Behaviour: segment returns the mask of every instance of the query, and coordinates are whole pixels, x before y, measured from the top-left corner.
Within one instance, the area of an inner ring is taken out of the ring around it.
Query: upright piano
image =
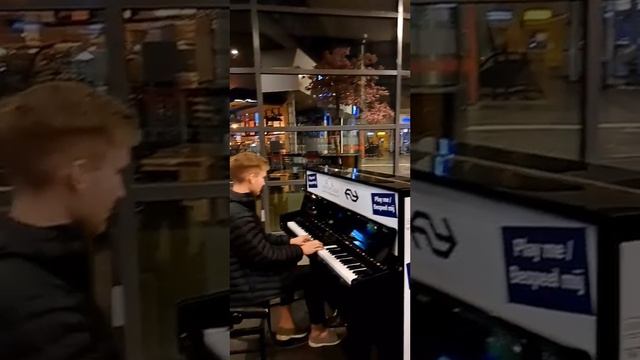
[[[376,353],[378,359],[403,359],[403,347],[408,344],[409,314],[408,278],[407,274],[410,246],[404,242],[409,239],[409,223],[408,219],[410,186],[409,179],[374,173],[320,167],[307,170],[305,195],[300,210],[281,215],[281,228],[291,236],[308,235],[324,244],[324,250],[319,251],[311,260],[323,276],[322,285],[333,305],[338,308],[347,325],[346,347],[349,359],[369,359]]]
[[[638,283],[640,268],[640,172],[470,144],[457,143],[453,154],[442,148],[442,140],[435,149],[412,143],[412,252],[411,285],[413,329],[412,356],[416,359],[463,359],[636,360],[640,353],[640,287]]]

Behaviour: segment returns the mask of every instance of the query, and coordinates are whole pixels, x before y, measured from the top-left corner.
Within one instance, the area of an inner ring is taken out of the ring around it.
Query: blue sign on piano
[[[308,188],[318,188],[317,174],[308,174],[307,176],[307,180]]]
[[[371,193],[372,203],[372,214],[385,217],[397,218],[397,208],[395,202],[395,194],[391,193]]]
[[[592,315],[592,309],[589,284],[589,274],[586,243],[586,230],[582,228],[544,227],[505,227],[501,230],[503,234],[506,274],[508,285],[509,302],[536,307],[583,314]]]

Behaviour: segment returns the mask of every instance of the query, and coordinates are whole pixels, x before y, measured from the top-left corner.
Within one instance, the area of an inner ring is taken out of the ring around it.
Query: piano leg
[[[344,346],[346,353],[347,360],[371,360],[373,355],[372,353],[373,343],[371,338],[369,338],[369,331],[365,328],[363,319],[359,319],[356,317],[350,316],[347,328],[347,335]],[[383,329],[378,329],[378,331],[383,331]]]
[[[370,286],[363,286],[350,289],[351,293],[347,299],[348,313],[347,341],[346,345],[348,360],[369,360],[373,359],[384,360],[395,360],[402,359],[403,329],[402,316],[403,296],[396,296],[403,290],[397,286],[403,284],[393,277],[387,278],[381,278]]]

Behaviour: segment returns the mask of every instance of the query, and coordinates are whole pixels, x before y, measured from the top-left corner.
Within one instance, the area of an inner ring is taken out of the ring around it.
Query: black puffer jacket
[[[267,234],[255,212],[256,204],[254,197],[250,194],[241,194],[231,191],[230,200],[230,266],[231,288],[231,305],[248,305],[279,297],[282,293],[283,279],[296,265],[303,257],[302,249],[298,246],[289,244],[289,237],[282,235]]]
[[[90,273],[87,240],[72,226],[37,228],[18,223],[5,217],[0,217],[0,359],[41,360],[111,360],[119,358],[108,324],[91,297]]]

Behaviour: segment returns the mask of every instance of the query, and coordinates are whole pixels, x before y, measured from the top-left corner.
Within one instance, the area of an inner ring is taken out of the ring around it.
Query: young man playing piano
[[[296,330],[290,307],[295,290],[303,289],[311,325],[308,344],[313,347],[337,345],[341,340],[334,331],[325,327],[326,317],[322,292],[309,266],[296,266],[304,255],[312,255],[324,248],[320,242],[312,240],[307,236],[302,236],[291,239],[287,236],[266,233],[256,213],[256,198],[261,194],[269,166],[267,160],[256,154],[249,152],[244,152],[230,158],[230,173],[233,183],[230,199],[230,226],[231,242],[230,261],[231,283],[231,301],[234,306],[253,305],[280,298],[282,306],[278,307],[279,316],[276,339],[280,341],[285,341],[304,338],[308,332],[303,330]]]
[[[131,147],[137,143],[138,134],[136,118],[125,105],[80,83],[53,82],[39,85],[0,101],[0,167],[7,171],[12,188],[12,202],[9,214],[0,216],[0,359],[63,360],[115,360],[121,357],[107,319],[93,297],[91,254],[108,227],[109,219],[117,203],[126,194],[121,174],[129,163]]]

